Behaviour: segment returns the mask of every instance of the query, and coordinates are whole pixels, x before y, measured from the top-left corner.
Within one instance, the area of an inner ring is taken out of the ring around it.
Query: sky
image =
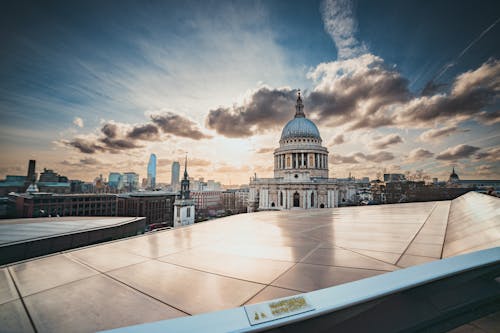
[[[302,89],[305,115],[316,123],[329,153],[330,177],[376,177],[382,173],[393,172],[447,179],[453,166],[462,179],[500,179],[500,3],[496,1],[328,1],[4,1],[0,7],[0,176],[27,173],[28,159],[36,159],[38,173],[47,167],[72,179],[92,180],[101,173],[105,177],[111,172],[136,172],[145,178],[149,155],[154,152],[158,159],[157,182],[170,183],[171,161],[182,161],[187,153],[189,176],[214,179],[226,184],[245,184],[255,172],[260,177],[273,177],[273,150],[277,148],[282,128],[294,115],[297,89]]]

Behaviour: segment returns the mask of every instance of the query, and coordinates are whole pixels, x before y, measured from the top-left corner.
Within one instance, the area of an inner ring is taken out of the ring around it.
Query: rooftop
[[[324,209],[263,212],[232,216],[199,224],[65,252],[0,268],[0,324],[15,331],[33,331],[32,322],[38,332],[89,332],[226,309],[316,290],[397,270],[414,265],[500,245],[500,199],[471,192],[462,197],[449,201]]]

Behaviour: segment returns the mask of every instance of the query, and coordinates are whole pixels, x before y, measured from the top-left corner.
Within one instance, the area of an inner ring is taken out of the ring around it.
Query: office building
[[[180,166],[179,162],[176,161],[172,163],[171,170],[171,185],[172,191],[177,191],[179,190],[180,172]]]
[[[157,159],[155,154],[151,154],[149,160],[147,168],[147,187],[151,189],[154,189],[156,185],[156,163]]]

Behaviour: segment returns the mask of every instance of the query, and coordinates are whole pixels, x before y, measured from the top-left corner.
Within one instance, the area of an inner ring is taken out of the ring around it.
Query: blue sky
[[[97,2],[15,1],[2,4],[0,24],[0,138],[0,175],[24,173],[28,158],[37,158],[39,168],[52,168],[72,178],[92,179],[100,173],[135,171],[145,176],[148,155],[154,151],[159,159],[159,181],[169,181],[170,163],[188,153],[192,161],[192,175],[218,179],[225,183],[243,183],[255,172],[263,176],[272,175],[272,149],[277,147],[281,129],[293,115],[295,88],[304,90],[305,111],[317,124],[330,154],[330,176],[344,177],[348,174],[373,177],[379,171],[412,172],[421,169],[431,177],[445,178],[453,165],[463,178],[500,178],[499,136],[500,7],[497,2],[415,1],[330,1],[194,2],[143,1]]]

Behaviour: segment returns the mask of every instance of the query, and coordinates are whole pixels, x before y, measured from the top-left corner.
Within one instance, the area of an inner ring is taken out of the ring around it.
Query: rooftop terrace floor
[[[0,268],[0,327],[18,331],[58,332],[86,332],[107,329],[237,307],[243,305],[320,289],[373,276],[430,261],[500,245],[500,199],[471,192],[461,197],[450,201],[307,210],[276,211],[237,215],[198,224],[61,253]]]

